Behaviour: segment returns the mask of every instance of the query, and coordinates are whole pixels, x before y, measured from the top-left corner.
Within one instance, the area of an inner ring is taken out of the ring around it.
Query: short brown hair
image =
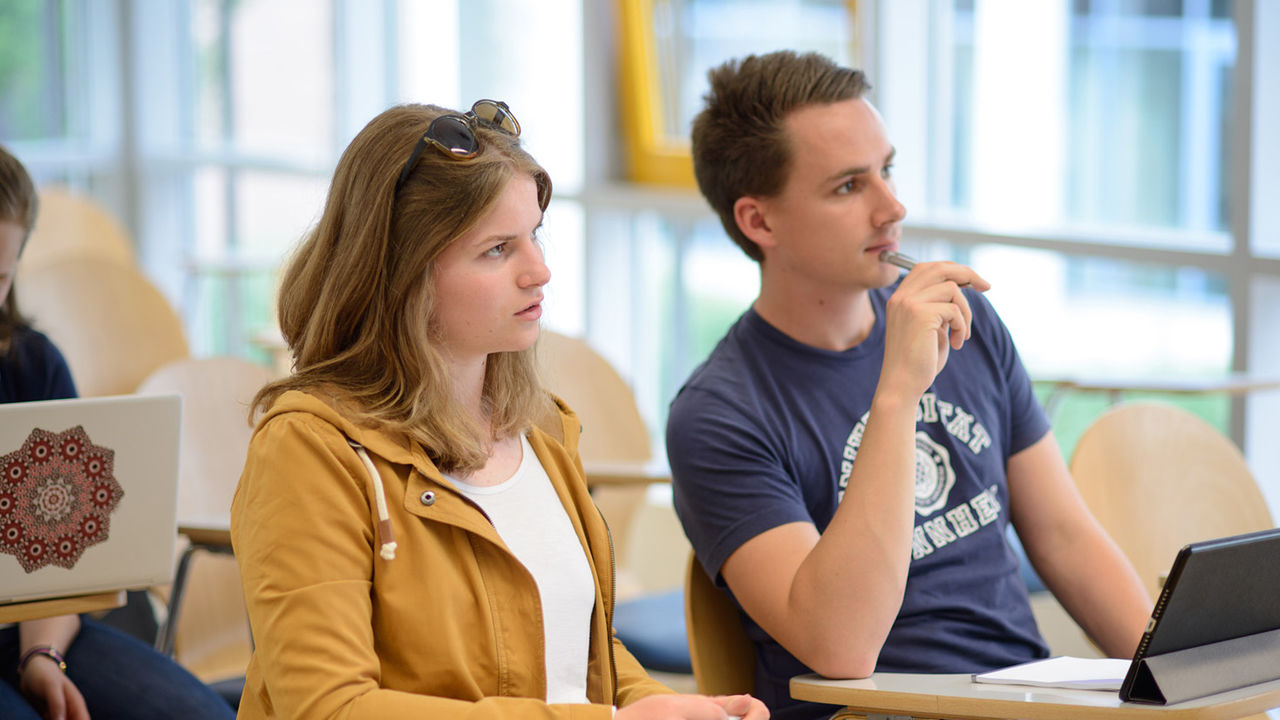
[[[294,375],[266,386],[255,399],[254,408],[265,411],[287,389],[307,390],[332,396],[358,415],[356,419],[405,433],[424,448],[441,469],[465,474],[484,466],[491,441],[488,428],[480,428],[454,396],[453,383],[434,337],[432,269],[442,251],[487,215],[513,176],[533,177],[541,210],[545,210],[551,197],[551,179],[513,136],[484,126],[475,127],[480,149],[475,157],[458,161],[431,149],[423,153],[398,194],[395,189],[403,165],[432,120],[451,111],[431,105],[403,105],[382,112],[360,131],[340,157],[319,224],[306,236],[285,271],[279,292],[277,320],[294,359]],[[482,394],[493,423],[493,432],[503,435],[521,432],[549,409],[550,398],[538,383],[532,350],[490,355]]]
[[[38,196],[32,179],[22,163],[5,148],[0,145],[0,221],[16,222],[25,232],[23,246],[34,227],[38,210]],[[16,300],[16,284],[11,284],[7,296],[0,299],[0,357],[7,355],[11,338],[14,332],[28,323],[19,311]]]
[[[756,262],[763,260],[759,247],[738,228],[734,215],[734,204],[743,196],[773,196],[781,192],[790,168],[791,152],[783,125],[786,115],[805,106],[831,103],[860,97],[871,87],[861,71],[842,67],[821,54],[780,51],[764,55],[751,55],[726,62],[708,72],[710,88],[704,99],[704,108],[694,120],[692,132],[692,153],[697,184],[730,236]]]

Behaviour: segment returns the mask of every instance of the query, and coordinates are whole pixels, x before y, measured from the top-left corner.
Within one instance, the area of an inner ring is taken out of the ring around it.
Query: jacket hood
[[[425,451],[405,433],[367,424],[359,424],[343,411],[341,401],[331,395],[292,390],[283,393],[259,419],[254,430],[255,435],[273,418],[290,413],[298,412],[312,415],[334,426],[351,440],[391,463],[418,465],[426,463],[437,475],[438,471],[426,456]],[[581,430],[581,426],[576,414],[558,397],[551,393],[554,409],[534,421],[532,432],[541,432],[562,445],[572,454],[577,454]]]
[[[371,490],[378,522],[379,555],[387,561],[395,559],[397,546],[391,522],[383,479],[369,456],[372,452],[390,463],[413,466],[420,472],[438,482],[443,480],[441,473],[421,446],[413,441],[407,433],[358,424],[341,411],[339,401],[334,397],[289,390],[280,396],[259,421],[254,431],[255,436],[274,418],[291,413],[306,413],[332,426],[344,435],[364,467]],[[552,395],[556,409],[535,422],[529,434],[541,433],[550,437],[576,455],[580,426],[574,413],[558,398]]]

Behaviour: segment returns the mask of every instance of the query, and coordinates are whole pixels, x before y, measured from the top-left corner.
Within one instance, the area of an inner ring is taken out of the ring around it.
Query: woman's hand
[[[769,712],[762,702],[749,695],[717,696],[684,695],[656,695],[649,696],[617,710],[614,720],[727,720],[732,717],[744,720],[767,720]]]
[[[87,707],[81,694],[74,684],[60,669],[52,659],[42,656],[32,658],[23,670],[20,679],[20,689],[25,696],[30,699],[46,720],[90,720]]]
[[[747,694],[727,696],[715,696],[708,698],[720,705],[730,717],[740,718],[744,720],[766,720],[770,717],[770,713],[766,706],[759,700]]]

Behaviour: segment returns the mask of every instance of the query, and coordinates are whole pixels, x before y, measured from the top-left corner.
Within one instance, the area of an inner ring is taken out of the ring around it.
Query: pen
[[[910,272],[916,262],[908,256],[895,251],[884,250],[878,256],[880,261],[890,264]],[[971,288],[970,282],[959,286],[962,288]]]
[[[879,255],[879,260],[903,269],[909,271],[914,267],[915,261],[904,254],[894,251],[884,250]]]

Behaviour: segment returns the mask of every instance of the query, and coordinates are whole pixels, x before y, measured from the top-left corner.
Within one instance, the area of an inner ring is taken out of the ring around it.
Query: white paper
[[[1119,691],[1130,665],[1130,660],[1107,658],[1081,658],[1066,656],[1059,657],[1026,663],[973,676],[973,681],[981,683],[1011,684],[1076,689],[1107,690]]]

